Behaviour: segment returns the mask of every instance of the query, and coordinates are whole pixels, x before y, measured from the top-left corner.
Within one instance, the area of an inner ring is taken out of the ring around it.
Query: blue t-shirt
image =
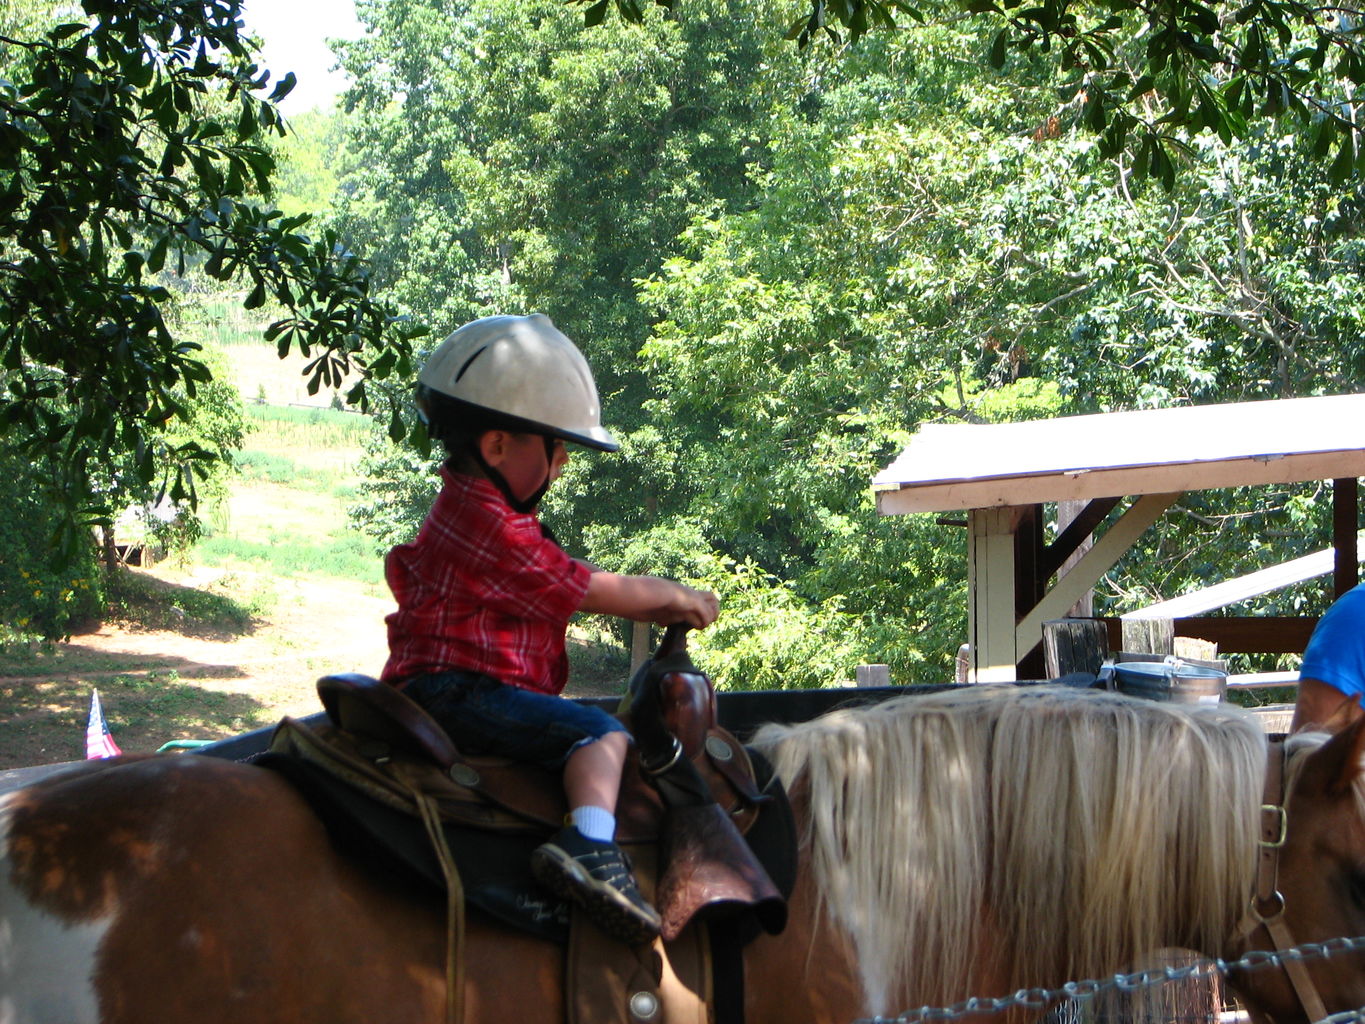
[[[1350,697],[1365,694],[1365,584],[1361,584],[1341,596],[1320,619],[1305,650],[1300,672],[1300,679],[1311,678],[1327,684]]]

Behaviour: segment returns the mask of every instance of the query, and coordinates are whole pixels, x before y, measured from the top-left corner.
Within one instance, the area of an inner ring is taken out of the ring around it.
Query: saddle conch
[[[785,901],[703,776],[703,767],[721,777],[753,807],[769,799],[758,792],[746,753],[717,723],[715,693],[709,679],[694,666],[685,649],[686,625],[670,626],[654,658],[640,667],[621,710],[635,736],[642,772],[658,790],[665,806],[655,904],[661,916],[663,938],[672,940],[697,914],[714,916],[741,909],[749,910],[765,931],[775,934],[785,927]]]

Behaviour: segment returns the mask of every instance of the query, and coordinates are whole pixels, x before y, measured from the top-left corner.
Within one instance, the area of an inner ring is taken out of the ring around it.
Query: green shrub
[[[295,461],[285,456],[259,451],[243,451],[235,457],[235,464],[244,478],[254,480],[263,480],[278,484],[289,484],[294,482],[300,473]]]
[[[14,457],[0,456],[0,500],[7,513],[0,517],[0,616],[11,631],[50,639],[68,637],[77,624],[99,618],[103,603],[103,578],[97,560],[93,535],[69,557],[53,544],[54,533],[60,521],[60,508],[42,484],[46,477],[37,466]]]

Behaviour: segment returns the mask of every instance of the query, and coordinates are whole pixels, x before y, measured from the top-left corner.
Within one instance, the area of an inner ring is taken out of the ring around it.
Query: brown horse
[[[756,738],[793,790],[804,854],[786,932],[755,939],[744,954],[745,1010],[748,1022],[835,1022],[1110,973],[1158,947],[1181,946],[1228,958],[1272,942],[1258,919],[1241,926],[1263,865],[1284,902],[1280,925],[1300,943],[1365,934],[1365,726],[1334,737],[1295,738],[1284,757],[1287,834],[1274,856],[1258,855],[1263,785],[1280,752],[1250,719],[1229,708],[1196,709],[1042,688],[979,688],[832,714],[804,725],[764,728]],[[305,804],[272,772],[215,759],[181,755],[93,762],[0,798],[0,1020],[7,1024],[145,1024],[149,1021],[438,1024],[446,1015],[445,911],[392,882],[363,872],[337,853]],[[471,910],[465,940],[465,1020],[565,1021],[562,949],[497,927]],[[1303,1022],[1310,1017],[1280,967],[1232,978],[1252,1013],[1280,1024]],[[1310,983],[1328,1012],[1365,1006],[1365,961],[1353,953],[1307,964]]]

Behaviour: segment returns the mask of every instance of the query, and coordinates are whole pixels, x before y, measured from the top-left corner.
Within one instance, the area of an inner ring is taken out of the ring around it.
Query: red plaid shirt
[[[414,677],[455,669],[484,673],[510,685],[552,694],[561,693],[567,679],[566,627],[585,595],[591,571],[543,535],[537,517],[514,512],[491,482],[451,471],[442,466],[443,487],[413,543],[395,546],[386,557],[386,578],[399,607],[387,620],[390,655],[382,675],[383,681],[400,686]]]

